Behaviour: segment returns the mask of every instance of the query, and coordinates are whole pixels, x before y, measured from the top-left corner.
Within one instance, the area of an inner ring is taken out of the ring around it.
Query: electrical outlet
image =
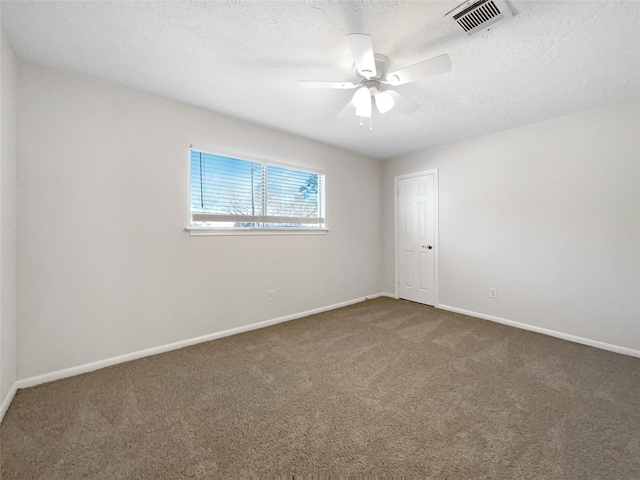
[[[495,299],[497,299],[497,289],[495,288],[490,288],[489,291],[489,297]]]
[[[269,290],[268,293],[268,301],[273,302],[271,301],[275,301],[275,290]]]

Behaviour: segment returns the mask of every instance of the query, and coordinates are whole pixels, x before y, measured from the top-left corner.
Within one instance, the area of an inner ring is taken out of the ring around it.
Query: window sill
[[[296,229],[286,228],[278,229],[256,228],[234,229],[221,229],[201,227],[186,227],[185,229],[189,234],[191,236],[231,236],[254,235],[323,235],[328,233],[329,229]]]

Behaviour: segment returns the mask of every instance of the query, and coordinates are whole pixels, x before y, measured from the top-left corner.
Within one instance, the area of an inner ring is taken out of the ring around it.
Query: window
[[[300,170],[254,161],[240,159],[197,151],[192,149],[190,153],[190,230],[227,230],[231,231],[246,230],[325,231],[324,209],[324,176],[315,172]]]

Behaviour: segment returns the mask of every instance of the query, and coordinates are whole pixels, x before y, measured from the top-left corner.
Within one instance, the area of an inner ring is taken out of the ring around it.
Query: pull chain
[[[370,132],[374,131],[373,130],[372,127],[372,116],[368,118],[370,118]],[[360,121],[359,125],[362,129],[363,125],[362,116],[360,116]]]

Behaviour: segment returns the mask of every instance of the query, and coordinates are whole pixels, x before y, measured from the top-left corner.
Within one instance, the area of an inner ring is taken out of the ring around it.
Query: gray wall
[[[437,168],[439,173],[439,303],[443,306],[640,351],[639,279],[640,265],[640,139],[640,108],[638,100],[584,112],[385,160],[383,177],[384,289],[394,293],[394,221],[393,182],[396,175]],[[489,287],[498,288],[498,299],[489,299]]]
[[[3,37],[0,258],[2,270],[0,294],[2,399],[6,399],[16,378],[24,379],[168,344],[345,302],[381,292],[394,293],[394,176],[434,168],[439,169],[439,306],[640,351],[640,144],[640,103],[636,101],[605,107],[398,157],[382,162],[136,92],[15,60]],[[321,170],[326,174],[328,235],[190,237],[185,231],[188,211],[188,145],[206,150],[243,155]],[[18,292],[18,334],[16,351],[16,273]],[[267,290],[276,289],[277,301],[267,302]],[[488,288],[498,288],[498,299],[488,299]]]
[[[19,67],[18,262],[19,312],[18,369],[22,379],[154,347],[352,300],[380,292],[381,224],[380,161],[361,156],[128,90],[23,62]],[[190,237],[184,230],[188,216],[189,145],[209,151],[243,155],[321,170],[325,173],[328,235]],[[267,302],[267,290],[276,289],[276,302]]]
[[[17,59],[4,34],[0,34],[1,38],[1,49],[0,138],[1,147],[0,156],[0,412],[8,406],[7,402],[11,390],[17,378],[16,341],[17,322],[16,309],[16,125],[17,91],[16,81],[17,71]]]

